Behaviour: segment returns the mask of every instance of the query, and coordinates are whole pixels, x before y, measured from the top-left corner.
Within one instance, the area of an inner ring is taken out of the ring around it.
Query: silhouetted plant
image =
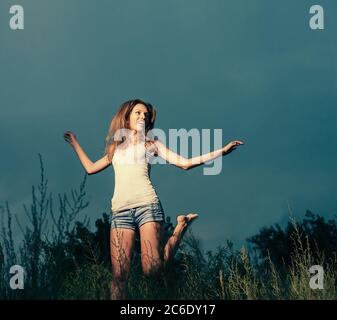
[[[307,210],[305,217],[302,222],[294,223],[293,221],[289,221],[284,231],[278,224],[270,227],[265,227],[256,235],[248,239],[248,242],[252,244],[259,256],[261,265],[265,268],[268,264],[269,258],[277,268],[286,272],[291,264],[292,256],[296,251],[297,248],[307,242],[314,258],[318,259],[320,254],[324,254],[327,260],[336,258],[337,248],[337,225],[335,220],[330,220],[326,222],[324,218]],[[294,237],[299,240],[294,241]]]
[[[139,234],[136,240],[135,251],[132,259],[131,272],[128,284],[128,298],[133,299],[336,299],[336,265],[337,227],[335,219],[326,222],[324,218],[307,211],[305,218],[299,224],[291,220],[284,230],[278,225],[262,228],[260,233],[248,239],[249,249],[234,250],[233,244],[229,242],[213,251],[204,252],[200,242],[193,234],[190,228],[186,234],[174,259],[155,275],[147,276],[143,275],[141,264]],[[103,213],[101,218],[96,220],[94,232],[90,230],[89,221],[86,217],[79,221],[79,215],[88,205],[85,192],[86,174],[78,190],[71,190],[71,198],[66,194],[58,194],[59,210],[54,213],[52,193],[48,193],[48,181],[45,177],[42,158],[39,154],[41,173],[40,185],[32,188],[32,202],[28,208],[24,204],[24,210],[29,223],[23,228],[18,218],[14,215],[21,231],[22,241],[15,245],[13,234],[13,216],[8,203],[0,207],[1,214],[0,243],[0,299],[109,299],[112,276],[110,256],[110,214]],[[8,285],[10,277],[9,268],[15,264],[23,265],[25,272],[25,290],[11,290]],[[309,267],[315,263],[324,266],[324,290],[312,290],[309,286]],[[174,228],[169,216],[164,223],[164,242],[171,236]]]

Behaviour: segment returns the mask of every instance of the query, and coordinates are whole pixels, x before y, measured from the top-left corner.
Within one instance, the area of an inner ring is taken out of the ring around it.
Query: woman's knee
[[[113,263],[112,266],[112,277],[114,281],[121,282],[125,282],[128,280],[130,272],[130,263],[125,263],[124,265],[117,263]]]
[[[128,272],[125,270],[114,270],[112,274],[112,281],[116,283],[122,283],[127,282],[127,281],[129,277],[129,272]]]
[[[123,282],[127,281],[128,277],[129,277],[131,264],[130,257],[126,257],[120,258],[122,257],[116,258],[112,256],[111,258],[112,264],[112,277],[114,281]]]
[[[143,263],[142,266],[143,272],[145,276],[150,276],[157,275],[162,270],[163,266],[163,261],[160,259],[159,259],[155,261],[152,261],[152,263]]]

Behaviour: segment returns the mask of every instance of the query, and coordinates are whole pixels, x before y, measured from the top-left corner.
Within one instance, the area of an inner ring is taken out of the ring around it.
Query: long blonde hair
[[[149,121],[147,121],[145,129],[145,136],[149,130],[153,129],[156,117],[156,108],[149,103],[145,102],[140,99],[135,99],[124,102],[120,107],[117,112],[112,119],[105,141],[105,148],[104,155],[107,155],[110,163],[117,146],[125,141],[125,137],[122,138],[122,140],[116,139],[115,134],[118,130],[123,129],[130,129],[129,122],[129,117],[133,109],[137,104],[141,104],[145,106],[149,113]],[[149,144],[152,145],[154,141],[149,141]]]

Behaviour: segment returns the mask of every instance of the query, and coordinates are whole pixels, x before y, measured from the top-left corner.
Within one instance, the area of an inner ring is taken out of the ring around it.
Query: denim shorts
[[[111,228],[126,228],[136,230],[140,227],[147,222],[159,222],[164,221],[165,217],[161,202],[159,201],[148,204],[132,208],[119,211],[111,211]]]

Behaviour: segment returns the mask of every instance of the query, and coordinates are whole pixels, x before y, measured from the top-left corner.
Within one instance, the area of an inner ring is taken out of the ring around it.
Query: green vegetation
[[[133,257],[131,274],[128,284],[129,299],[336,299],[336,269],[337,225],[335,220],[326,221],[321,217],[309,211],[301,222],[290,221],[284,230],[278,225],[263,228],[258,234],[248,239],[246,247],[236,251],[230,241],[213,251],[202,252],[200,243],[190,230],[185,234],[184,239],[172,263],[156,277],[147,277],[142,274],[138,243]],[[81,211],[88,206],[85,190],[86,175],[78,190],[72,190],[70,195],[58,193],[58,213],[54,213],[53,194],[48,192],[48,182],[45,177],[42,159],[40,155],[41,177],[40,184],[32,189],[32,202],[29,208],[24,207],[28,222],[24,228],[18,218],[12,215],[8,202],[1,206],[0,253],[0,299],[108,299],[111,280],[111,270],[109,244],[109,215],[105,213],[96,221],[94,232],[89,229],[89,220],[85,217],[79,221]],[[11,290],[9,284],[10,277],[9,268],[17,263],[25,268],[24,290]],[[309,285],[310,277],[309,268],[313,265],[321,265],[324,269],[324,289],[311,289]],[[22,239],[18,244],[14,243],[13,234],[13,216],[21,231]],[[166,238],[172,233],[173,226],[169,219],[165,222]]]

